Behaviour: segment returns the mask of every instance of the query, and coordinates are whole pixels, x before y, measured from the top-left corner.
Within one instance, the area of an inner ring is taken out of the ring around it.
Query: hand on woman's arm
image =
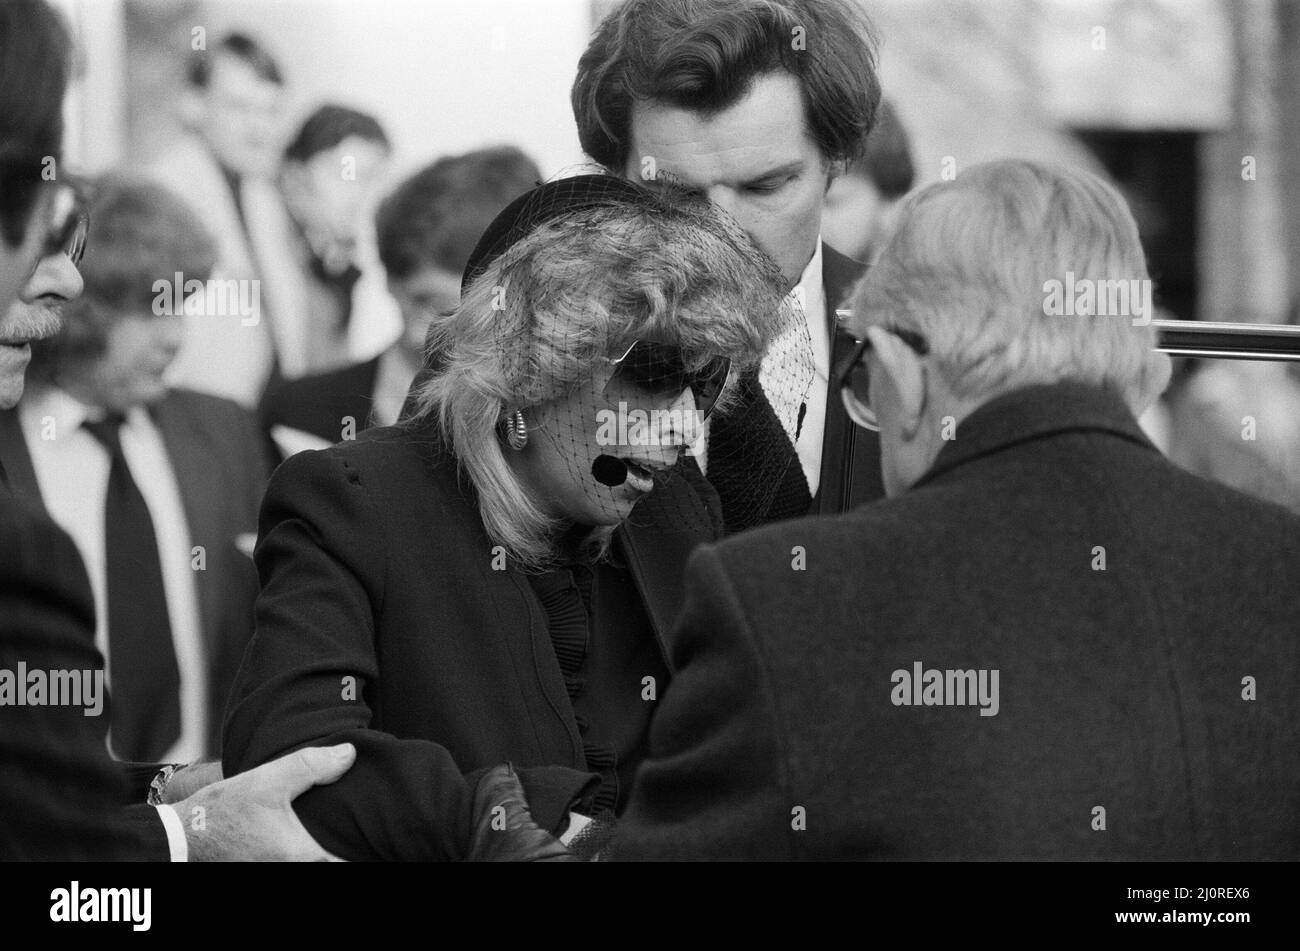
[[[352,743],[358,752],[354,767],[336,783],[310,789],[293,804],[307,831],[330,853],[349,860],[457,860],[468,855],[475,787],[486,769],[463,775],[446,747],[424,739],[401,739],[371,727],[375,714],[367,701],[377,683],[376,616],[384,602],[388,552],[381,515],[342,453],[328,450],[295,455],[276,471],[262,508],[256,560],[262,588],[256,607],[257,627],[229,702],[223,742],[225,773],[230,776],[302,747]],[[587,784],[586,773],[556,767],[521,773],[535,815],[564,814],[552,801],[566,799]]]

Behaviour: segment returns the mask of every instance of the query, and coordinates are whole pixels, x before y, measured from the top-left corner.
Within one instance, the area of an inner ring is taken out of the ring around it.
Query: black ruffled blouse
[[[626,803],[635,770],[645,755],[649,722],[657,698],[668,682],[668,674],[640,595],[629,572],[617,559],[594,565],[575,563],[528,577],[548,619],[548,630],[582,738],[588,769],[601,775],[601,785],[593,803],[597,814],[607,809],[619,814]]]

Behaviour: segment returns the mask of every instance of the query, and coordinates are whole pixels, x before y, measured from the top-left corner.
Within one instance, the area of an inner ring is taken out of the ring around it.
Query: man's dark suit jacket
[[[257,525],[257,513],[270,469],[262,438],[251,415],[230,400],[175,388],[151,409],[153,420],[162,437],[177,480],[193,546],[203,546],[206,554],[206,570],[194,572],[208,668],[209,706],[208,755],[218,754],[224,705],[253,630],[253,606],[257,592],[257,576],[250,557],[236,545],[242,534],[251,544]],[[45,507],[16,410],[0,411],[0,457],[5,460],[13,492],[34,506]]]
[[[679,671],[652,723],[649,752],[618,833],[623,858],[1075,859],[1079,860],[1276,859],[1300,857],[1300,519],[1283,509],[1187,474],[1152,448],[1116,394],[1079,385],[1026,388],[993,400],[962,421],[928,473],[908,492],[842,516],[774,525],[696,552],[687,571],[687,604],[671,648]],[[895,706],[893,671],[923,668],[1000,671],[998,715],[981,717],[977,706]],[[793,570],[795,545],[806,551],[806,569]]]
[[[708,477],[720,495],[728,531],[732,533],[775,521],[812,514],[836,514],[884,496],[878,434],[854,427],[844,408],[836,384],[837,370],[852,353],[853,341],[837,324],[834,311],[843,304],[866,267],[823,244],[823,282],[831,344],[829,385],[828,391],[819,490],[812,498],[797,453],[763,392],[750,377],[741,391],[742,400],[734,410],[713,420],[709,438]],[[756,477],[776,488],[756,504],[752,492],[747,488]]]
[[[167,835],[155,808],[143,805],[123,807],[129,801],[143,804],[152,767],[127,772],[109,757],[106,744],[108,716],[85,716],[81,707],[0,705],[0,817],[0,860],[168,860]],[[14,496],[5,486],[4,467],[0,458],[0,669],[16,672],[21,661],[28,670],[103,670],[103,657],[94,646],[94,610],[89,582],[73,541],[43,513]]]
[[[371,415],[379,361],[378,357],[367,361],[296,379],[279,382],[268,390],[258,411],[264,428],[282,425],[315,435],[333,444],[343,437],[343,419],[352,418],[356,433],[366,429]]]
[[[536,821],[545,829],[558,830],[571,804],[582,806],[599,783],[588,767],[578,726],[548,631],[548,620],[526,576],[494,552],[469,489],[431,423],[417,422],[375,429],[326,450],[297,453],[273,475],[262,512],[256,561],[263,587],[257,603],[257,630],[231,699],[224,740],[224,771],[231,776],[304,746],[353,742],[358,752],[356,763],[340,781],[305,792],[293,805],[304,825],[325,849],[348,860],[460,860],[467,852],[474,787],[486,769],[510,761],[518,770]],[[681,575],[689,550],[722,534],[716,497],[696,469],[682,467],[682,475],[642,500],[616,535],[616,548],[640,594],[660,646],[680,607]]]

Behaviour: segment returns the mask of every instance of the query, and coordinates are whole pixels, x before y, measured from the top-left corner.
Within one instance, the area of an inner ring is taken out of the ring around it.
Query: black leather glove
[[[475,791],[468,861],[486,861],[490,862],[579,861],[576,857],[552,835],[533,821],[522,785],[510,763],[491,768],[478,782]]]

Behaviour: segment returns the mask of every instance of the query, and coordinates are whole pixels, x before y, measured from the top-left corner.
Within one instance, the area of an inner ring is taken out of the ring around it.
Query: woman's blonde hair
[[[477,494],[480,514],[489,538],[522,567],[540,570],[556,561],[555,539],[561,528],[506,462],[498,427],[510,415],[562,397],[591,381],[599,365],[641,338],[680,346],[688,369],[698,368],[714,355],[731,358],[732,374],[756,364],[788,315],[779,268],[733,222],[702,200],[642,188],[637,200],[611,206],[587,207],[543,222],[492,260],[467,289],[456,312],[430,332],[426,359],[438,369],[417,392],[415,419],[434,417],[445,440]],[[725,412],[731,386],[727,387],[715,410]]]

